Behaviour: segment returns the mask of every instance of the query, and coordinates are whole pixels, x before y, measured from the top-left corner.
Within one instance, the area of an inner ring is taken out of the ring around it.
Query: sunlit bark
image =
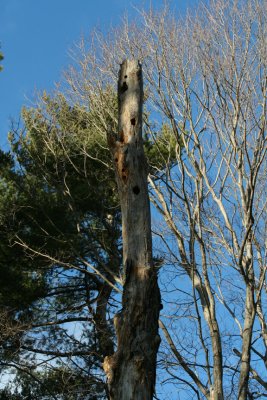
[[[118,343],[117,352],[112,356],[105,358],[104,368],[107,375],[111,400],[151,400],[153,396],[156,372],[156,359],[160,338],[158,334],[158,321],[160,305],[160,295],[157,280],[157,274],[153,265],[150,211],[147,182],[147,165],[143,149],[142,134],[142,121],[143,89],[141,65],[136,61],[125,60],[121,65],[118,84],[119,118],[118,134],[108,134],[108,141],[113,156],[117,183],[121,202],[124,276],[124,285],[121,312],[116,315],[114,320]]]

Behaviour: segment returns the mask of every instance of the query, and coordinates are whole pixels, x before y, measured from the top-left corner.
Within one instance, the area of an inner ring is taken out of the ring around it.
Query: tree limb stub
[[[114,321],[118,342],[118,347],[115,354],[105,358],[104,368],[107,375],[111,400],[149,400],[153,398],[156,370],[156,359],[160,338],[158,334],[158,321],[160,306],[160,294],[157,281],[157,273],[153,265],[152,254],[151,221],[147,181],[147,164],[143,149],[142,132],[142,113],[143,93],[142,70],[140,63],[135,60],[125,60],[121,65],[118,84],[119,119],[118,134],[108,133],[108,140],[109,146],[113,156],[115,173],[121,202],[123,247],[124,281],[122,304],[122,311],[116,315]]]

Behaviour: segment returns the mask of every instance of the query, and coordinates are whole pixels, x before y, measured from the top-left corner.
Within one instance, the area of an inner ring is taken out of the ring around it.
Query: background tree
[[[62,368],[69,359],[73,360],[72,376],[87,376],[87,397],[94,398],[96,385],[102,382],[102,394],[104,385],[98,371],[104,356],[113,352],[112,331],[108,317],[108,302],[114,283],[113,273],[120,268],[120,251],[117,242],[120,236],[119,213],[112,187],[114,181],[108,178],[108,174],[94,157],[93,150],[97,153],[103,152],[99,138],[94,142],[93,137],[89,138],[90,120],[79,112],[67,105],[63,98],[52,101],[44,96],[46,114],[41,114],[40,109],[23,112],[26,134],[21,133],[18,138],[11,138],[18,168],[13,184],[18,191],[14,204],[13,218],[16,222],[13,228],[13,247],[25,253],[26,262],[30,259],[35,267],[34,274],[40,271],[45,278],[47,289],[43,298],[31,305],[31,323],[26,332],[20,340],[20,360],[27,360],[26,365],[38,367],[39,363],[43,365],[45,356],[51,361],[57,359]],[[90,369],[96,370],[95,379],[88,379]],[[80,136],[75,145],[72,129]],[[85,151],[90,151],[91,158],[85,158]],[[87,139],[81,137],[87,129]],[[82,391],[85,397],[85,386]],[[105,161],[102,156],[103,166]]]
[[[173,383],[188,398],[243,399],[265,397],[266,385],[265,375],[266,361],[266,326],[264,306],[266,302],[266,200],[264,195],[266,188],[266,3],[259,1],[211,1],[208,8],[204,6],[181,23],[167,8],[161,13],[141,12],[143,19],[131,24],[126,20],[123,26],[111,33],[108,39],[100,34],[96,35],[93,49],[87,49],[85,41],[81,42],[79,58],[81,68],[70,70],[67,76],[74,99],[79,97],[81,105],[89,95],[95,82],[114,81],[117,59],[133,57],[142,61],[146,84],[147,108],[155,118],[154,124],[166,122],[176,143],[176,167],[171,163],[164,174],[150,172],[151,198],[162,219],[156,213],[157,225],[155,229],[166,264],[161,270],[165,316],[161,324],[166,346],[161,363],[168,372]]]
[[[17,176],[14,169],[14,163],[11,154],[0,151],[0,234],[1,238],[0,253],[0,353],[0,364],[1,370],[4,366],[17,362],[17,352],[20,346],[20,340],[21,336],[31,320],[31,304],[42,297],[46,289],[46,284],[42,274],[37,274],[31,259],[26,259],[22,248],[14,247],[14,227],[18,227],[15,219],[16,207],[15,203],[18,195],[15,179]]]
[[[2,52],[0,52],[0,63],[4,58],[4,57]],[[0,71],[4,68],[2,67],[4,66],[0,65]]]
[[[48,396],[48,391],[63,396],[79,395],[83,398],[94,398],[97,392],[98,398],[105,396],[105,379],[101,368],[104,357],[114,353],[114,336],[112,318],[119,307],[119,297],[121,289],[121,239],[120,212],[111,157],[106,142],[106,128],[116,124],[117,103],[114,91],[107,87],[103,98],[106,106],[99,110],[97,102],[91,99],[90,108],[74,106],[61,94],[51,97],[43,93],[38,106],[33,109],[24,109],[22,113],[24,124],[23,129],[13,130],[10,136],[12,155],[3,154],[9,161],[5,186],[9,185],[12,189],[12,199],[7,199],[8,192],[3,189],[3,215],[7,221],[10,241],[4,245],[17,260],[17,265],[11,260],[2,260],[1,269],[11,271],[10,263],[18,277],[19,286],[22,282],[19,266],[24,262],[26,275],[43,283],[42,293],[25,303],[25,311],[29,312],[29,317],[21,328],[17,347],[12,349],[11,361],[3,358],[3,366],[16,368],[21,373],[15,385],[19,384],[33,397],[42,392],[44,397]],[[145,143],[148,155],[153,159],[155,168],[161,166],[161,151],[166,152],[164,147],[168,137],[168,130],[165,126],[158,135],[162,138],[155,150],[148,137]],[[16,325],[22,323],[21,304],[19,299],[14,308]],[[3,280],[3,290],[10,291],[7,282]],[[47,378],[55,380],[55,392]],[[20,291],[20,286],[14,288],[14,294]],[[10,387],[9,392],[14,394],[14,388]],[[60,384],[60,372],[64,383]],[[21,296],[26,300],[23,291]]]

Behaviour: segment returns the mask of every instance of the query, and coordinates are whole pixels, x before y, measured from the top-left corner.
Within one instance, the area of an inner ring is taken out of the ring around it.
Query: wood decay
[[[115,172],[120,199],[122,216],[123,255],[124,275],[124,285],[122,301],[122,310],[114,317],[114,323],[117,336],[117,351],[111,356],[105,358],[103,366],[106,373],[109,387],[110,400],[149,400],[153,399],[156,371],[156,360],[160,339],[158,332],[158,323],[159,311],[161,307],[160,294],[157,281],[157,273],[153,263],[152,253],[151,220],[147,181],[147,164],[143,149],[142,132],[142,113],[143,93],[142,70],[140,63],[134,60],[125,60],[121,65],[118,84],[119,118],[118,134],[108,133],[108,142],[113,158]]]

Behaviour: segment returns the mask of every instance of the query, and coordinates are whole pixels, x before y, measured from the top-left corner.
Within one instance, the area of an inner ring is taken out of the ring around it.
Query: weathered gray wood
[[[143,93],[142,72],[141,65],[135,60],[125,60],[120,67],[118,86],[119,118],[118,134],[108,134],[108,142],[113,156],[116,178],[120,197],[122,217],[123,256],[124,270],[124,284],[122,304],[122,311],[116,315],[114,322],[116,330],[118,345],[117,351],[114,355],[105,358],[104,367],[107,375],[111,400],[151,400],[153,396],[156,372],[156,362],[157,352],[160,341],[158,333],[158,321],[160,306],[160,294],[157,281],[157,274],[153,264],[152,253],[151,222],[147,180],[147,166],[142,143],[142,113]]]

